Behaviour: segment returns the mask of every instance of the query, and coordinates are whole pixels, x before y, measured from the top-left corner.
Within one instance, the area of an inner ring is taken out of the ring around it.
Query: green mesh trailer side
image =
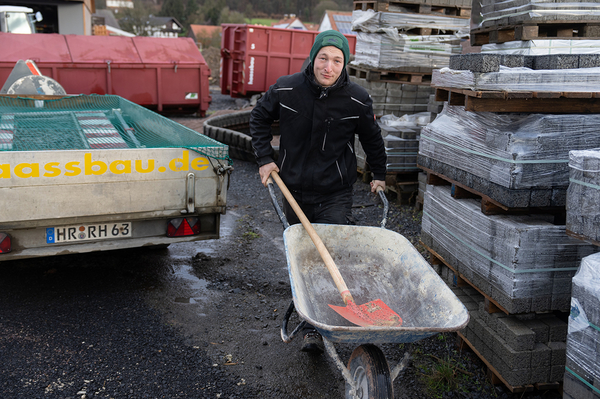
[[[166,148],[179,147],[191,149],[212,158],[232,163],[228,153],[228,146],[162,116],[116,95],[81,95],[46,100],[18,97],[0,96],[0,151],[29,151],[83,149],[144,148]]]

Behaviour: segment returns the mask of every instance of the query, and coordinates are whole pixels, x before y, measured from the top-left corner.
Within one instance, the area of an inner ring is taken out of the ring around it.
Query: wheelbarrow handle
[[[389,202],[385,194],[385,193],[384,189],[380,186],[378,186],[376,190],[384,206],[383,210],[383,214],[381,224],[380,223],[381,228],[385,228],[386,223],[387,221],[387,217],[389,209]]]
[[[305,320],[301,321],[292,332],[293,333],[288,334],[287,327],[288,327],[288,323],[292,314],[295,309],[294,301],[292,300],[286,312],[282,321],[281,330],[281,337],[283,342],[288,343],[292,341],[304,327],[307,324]]]
[[[272,203],[280,220],[283,224],[284,230],[290,226],[288,221],[278,202],[275,192],[274,186],[273,179],[269,176],[267,180],[267,185],[270,195]]]

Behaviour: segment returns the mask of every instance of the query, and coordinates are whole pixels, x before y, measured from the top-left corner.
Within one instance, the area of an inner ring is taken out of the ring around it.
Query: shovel
[[[343,301],[346,306],[336,306],[329,304],[331,308],[347,320],[362,327],[374,326],[399,327],[402,325],[402,318],[380,299],[373,300],[362,305],[357,305],[347,287],[333,259],[312,225],[309,221],[276,171],[272,171],[271,176],[277,184],[288,202],[298,217],[317,249],[334,281],[334,282],[340,293]]]

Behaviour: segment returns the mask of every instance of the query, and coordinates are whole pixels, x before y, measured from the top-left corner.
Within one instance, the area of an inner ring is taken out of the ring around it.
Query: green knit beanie
[[[333,46],[339,49],[343,52],[344,58],[344,66],[346,66],[349,61],[350,53],[348,40],[344,35],[337,31],[333,30],[328,30],[322,32],[318,34],[312,47],[310,53],[310,60],[312,65],[314,66],[314,61],[321,48],[328,46]]]

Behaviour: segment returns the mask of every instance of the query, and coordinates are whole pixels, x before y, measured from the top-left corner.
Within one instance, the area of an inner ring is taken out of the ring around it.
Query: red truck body
[[[303,30],[285,29],[243,24],[222,24],[221,71],[220,75],[221,93],[236,97],[245,97],[254,94],[264,92],[281,76],[299,72],[304,62],[308,57],[315,38],[320,32]],[[345,35],[349,41],[350,52],[354,54],[356,43],[356,35]]]
[[[115,94],[150,109],[160,112],[197,112],[204,115],[211,101],[209,86],[210,69],[191,38],[168,38],[97,36],[47,34],[22,35],[0,32],[0,41],[2,49],[0,56],[0,83],[4,83],[17,61],[29,59],[34,61],[44,76],[48,76],[59,82],[68,94]]]

